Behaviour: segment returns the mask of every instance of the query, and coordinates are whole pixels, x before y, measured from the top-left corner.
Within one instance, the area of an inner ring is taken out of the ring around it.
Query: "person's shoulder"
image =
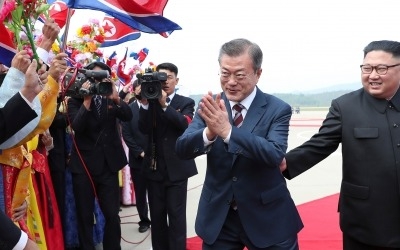
[[[83,101],[83,98],[79,97],[70,96],[72,97],[68,98],[68,103],[70,102],[79,103],[83,103],[84,99]]]
[[[349,92],[342,95],[336,98],[335,100],[339,102],[350,101],[354,101],[355,98],[358,98],[365,94],[365,92],[363,88],[360,88],[360,89],[352,91],[349,91]]]
[[[280,98],[272,94],[270,94],[263,92],[259,90],[262,94],[263,97],[264,95],[265,100],[269,103],[275,103],[281,105],[285,105],[290,106],[290,105]]]
[[[194,103],[194,100],[190,97],[177,94],[175,94],[174,98],[175,98],[185,101],[193,101]]]

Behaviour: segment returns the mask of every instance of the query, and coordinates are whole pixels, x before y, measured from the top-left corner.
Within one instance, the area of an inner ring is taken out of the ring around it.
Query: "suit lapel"
[[[253,131],[255,127],[258,123],[265,113],[265,110],[267,106],[267,101],[264,94],[258,89],[255,97],[251,105],[248,110],[242,125],[240,128],[243,129],[250,131]]]
[[[174,108],[175,109],[180,106],[180,102],[181,100],[179,95],[175,93],[174,97],[173,98],[170,103],[170,106]]]

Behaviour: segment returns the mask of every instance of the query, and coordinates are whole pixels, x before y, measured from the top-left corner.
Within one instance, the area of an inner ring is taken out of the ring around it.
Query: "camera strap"
[[[66,85],[62,84],[61,85],[61,92],[62,98],[64,98],[66,93],[66,92],[75,81],[76,77],[78,73],[78,68],[70,68],[64,72],[60,79],[61,79],[61,82],[63,82],[65,81],[65,77],[67,73],[67,72],[72,73],[72,76],[69,81]]]
[[[152,112],[151,117],[151,122],[152,126],[151,133],[150,138],[151,136],[151,151],[150,160],[151,158],[150,164],[150,168],[152,171],[156,171],[157,169],[157,161],[156,142],[155,138],[156,134],[156,112],[154,102],[150,101],[149,104],[149,110],[153,111]]]

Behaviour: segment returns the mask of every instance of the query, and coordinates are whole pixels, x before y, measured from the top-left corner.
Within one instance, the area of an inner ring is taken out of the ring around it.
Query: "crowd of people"
[[[60,53],[48,62],[48,52],[61,31],[52,19],[48,19],[42,29],[43,37],[36,51],[41,60],[32,59],[26,50],[17,51],[9,69],[2,70],[0,94],[0,222],[0,249],[94,249],[100,242],[105,250],[121,249],[120,196],[119,171],[129,164],[133,183],[139,220],[138,232],[151,231],[152,250],[185,250],[187,234],[186,211],[188,179],[198,173],[194,159],[204,153],[207,157],[207,169],[198,208],[195,229],[203,241],[202,248],[206,250],[234,249],[299,250],[298,234],[303,224],[286,184],[286,180],[296,177],[329,156],[342,144],[343,170],[339,205],[340,225],[343,235],[343,250],[400,249],[400,202],[399,193],[400,131],[400,43],[393,41],[373,41],[365,47],[361,73],[362,88],[344,95],[334,100],[318,133],[302,145],[286,153],[288,145],[289,122],[293,113],[290,105],[256,87],[262,72],[263,52],[257,44],[242,38],[229,41],[220,46],[219,59],[221,93],[207,93],[201,98],[196,111],[194,99],[177,94],[178,67],[170,62],[160,63],[155,69],[163,80],[155,79],[161,85],[156,94],[145,87],[140,76],[119,91],[115,82],[109,77],[112,72],[108,65],[99,61],[89,62],[82,68],[101,75],[81,84],[78,95],[66,95],[62,87],[68,67],[65,53]]]
[[[15,55],[10,68],[6,68],[0,91],[2,123],[2,133],[0,161],[1,166],[0,199],[1,220],[6,226],[0,235],[0,249],[93,249],[101,243],[103,249],[121,249],[121,229],[119,213],[121,202],[119,173],[126,165],[130,166],[139,218],[139,233],[151,230],[154,249],[186,249],[186,194],[188,178],[198,173],[194,160],[181,160],[174,153],[175,141],[188,126],[194,115],[194,100],[176,93],[175,88],[179,80],[177,66],[171,63],[160,63],[155,70],[165,75],[158,97],[142,98],[140,78],[128,84],[119,92],[116,83],[110,77],[113,73],[108,65],[99,61],[87,62],[80,72],[95,72],[96,77],[91,78],[81,84],[79,91],[72,93],[69,85],[74,79],[67,79],[65,75],[72,72],[66,61],[67,54],[61,52],[49,62],[48,56],[51,45],[57,39],[60,29],[52,19],[48,19],[42,28],[43,36],[37,50],[40,60],[33,60],[27,51],[23,50]],[[11,119],[12,115],[17,113],[16,108],[21,115]],[[128,148],[128,155],[124,149],[124,143]],[[14,119],[12,125],[5,122]]]

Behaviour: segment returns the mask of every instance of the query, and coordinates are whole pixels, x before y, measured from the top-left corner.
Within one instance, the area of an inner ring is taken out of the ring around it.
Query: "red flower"
[[[83,25],[81,29],[82,33],[85,34],[90,34],[92,31],[92,27],[89,25]]]
[[[70,57],[70,58],[75,59],[75,56],[80,53],[80,51],[76,49],[74,49]]]
[[[97,35],[94,37],[94,41],[95,40],[100,43],[103,43],[104,41],[104,36],[101,35]]]
[[[102,57],[103,56],[103,52],[101,50],[97,49],[95,52],[95,53],[98,57]]]

